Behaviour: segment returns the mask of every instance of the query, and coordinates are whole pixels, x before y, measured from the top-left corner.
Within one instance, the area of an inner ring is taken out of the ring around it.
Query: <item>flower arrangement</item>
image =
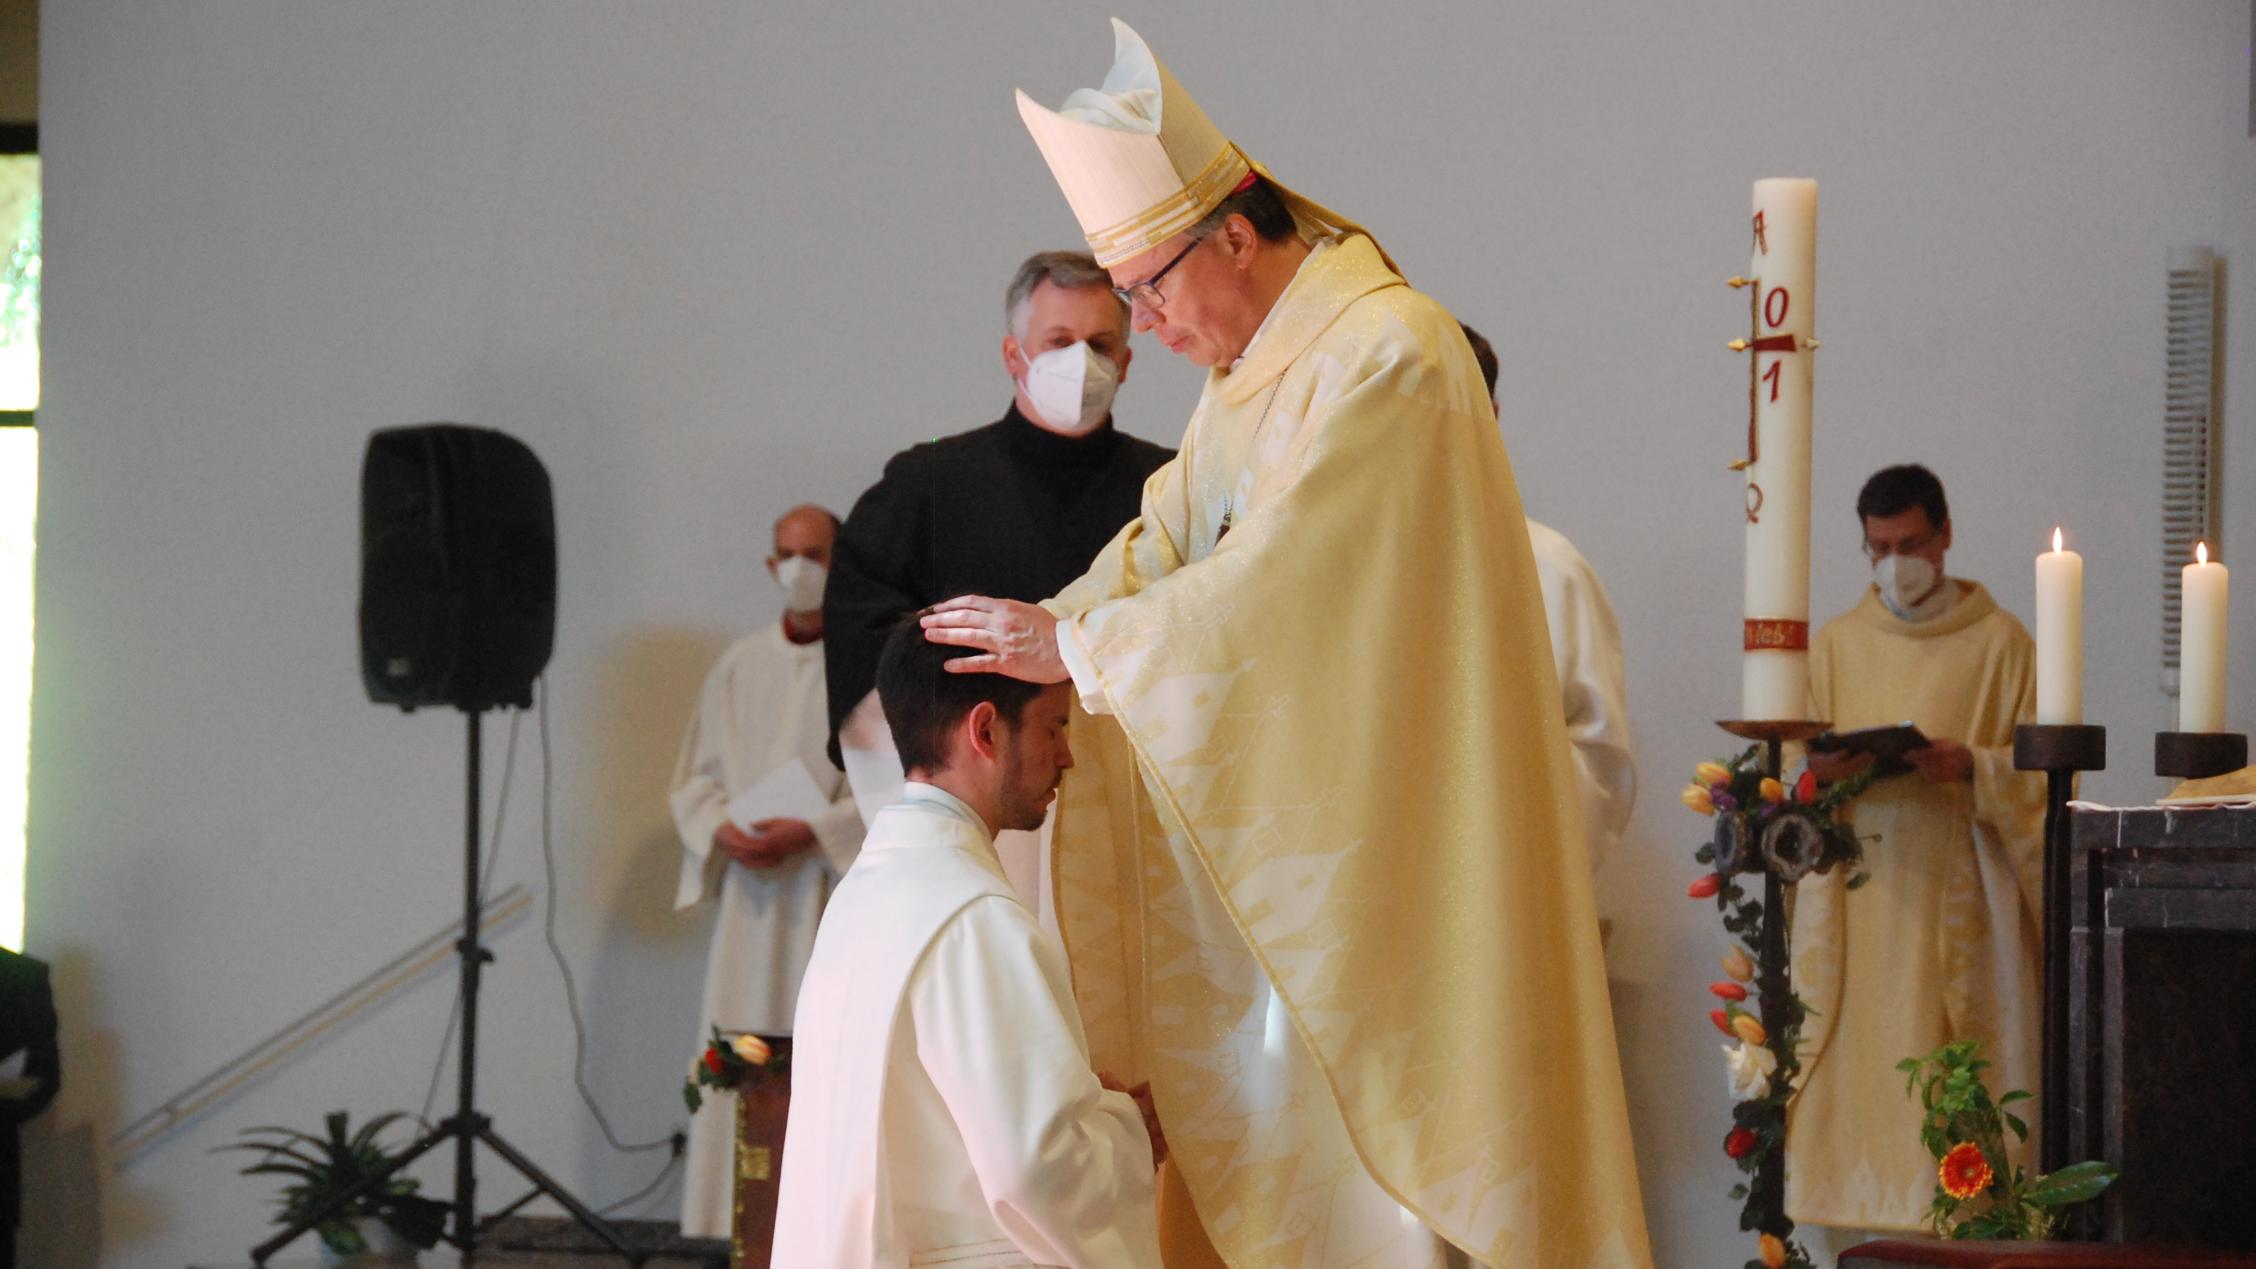
[[[772,1041],[749,1032],[725,1033],[716,1025],[711,1028],[711,1039],[692,1062],[682,1090],[685,1105],[693,1115],[701,1108],[704,1088],[735,1092],[787,1078],[791,1054],[789,1040]]]
[[[1755,746],[1724,762],[1701,762],[1680,796],[1686,807],[1715,821],[1713,832],[1695,851],[1695,860],[1710,869],[1688,886],[1689,898],[1715,901],[1726,932],[1754,949],[1735,941],[1720,958],[1721,977],[1707,988],[1720,1007],[1709,1010],[1709,1021],[1724,1035],[1727,1084],[1735,1103],[1723,1151],[1749,1179],[1734,1186],[1729,1196],[1742,1202],[1740,1228],[1758,1232],[1755,1256],[1746,1269],[1815,1269],[1807,1249],[1792,1239],[1793,1223],[1784,1214],[1780,1184],[1761,1184],[1764,1178],[1782,1179],[1786,1104],[1799,1067],[1799,1039],[1808,1010],[1788,984],[1782,937],[1774,939],[1781,963],[1768,965],[1761,958],[1765,913],[1761,898],[1748,896],[1737,878],[1767,872],[1785,885],[1862,860],[1862,844],[1847,824],[1845,809],[1871,782],[1863,775],[1821,787],[1807,770],[1790,786],[1765,772]],[[1864,881],[1860,873],[1848,882],[1852,889]]]
[[[2057,1224],[2062,1208],[2097,1196],[2116,1180],[2116,1172],[2103,1161],[2087,1161],[2034,1177],[2007,1157],[2005,1135],[2009,1129],[2018,1141],[2027,1139],[2027,1124],[2005,1107],[2032,1098],[2025,1090],[2012,1090],[1992,1101],[1981,1073],[1991,1065],[1980,1057],[1977,1041],[1947,1043],[1924,1057],[1906,1058],[1896,1068],[1907,1073],[1907,1095],[1917,1095],[1924,1111],[1920,1139],[1937,1162],[1937,1185],[1927,1222],[1936,1233],[1954,1239],[2031,1240],[2046,1238]]]

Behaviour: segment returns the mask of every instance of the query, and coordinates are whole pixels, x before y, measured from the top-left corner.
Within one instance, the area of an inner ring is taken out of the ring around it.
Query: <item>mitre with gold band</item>
[[[1307,238],[1369,231],[1285,187],[1227,139],[1133,29],[1115,17],[1116,57],[1100,88],[1075,90],[1055,112],[1037,103],[1022,90],[1016,94],[1019,111],[1081,225],[1097,262],[1108,268],[1142,254],[1198,223],[1227,197],[1248,185],[1256,172],[1271,182]]]

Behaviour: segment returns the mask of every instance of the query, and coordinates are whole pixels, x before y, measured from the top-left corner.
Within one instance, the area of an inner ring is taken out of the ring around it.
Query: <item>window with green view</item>
[[[0,153],[0,336],[0,945],[21,949],[24,919],[29,712],[33,639],[33,575],[38,436],[31,425],[40,395],[41,172],[36,153]]]

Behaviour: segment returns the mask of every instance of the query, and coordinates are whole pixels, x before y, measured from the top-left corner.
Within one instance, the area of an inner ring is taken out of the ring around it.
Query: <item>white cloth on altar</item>
[[[773,1263],[807,1269],[879,1266],[1158,1266],[1151,1149],[1134,1101],[1098,1086],[1073,1002],[1063,950],[1013,895],[993,853],[991,834],[963,803],[935,787],[914,782],[872,824],[862,854],[835,893],[817,939],[795,1028],[793,1100],[784,1155]]]
[[[1563,534],[1530,518],[1526,523],[1545,607],[1546,619],[1578,780],[1585,838],[1592,868],[1611,852],[1629,822],[1636,795],[1637,777],[1626,703],[1626,686],[1619,623],[1604,588],[1588,562]]]
[[[669,802],[684,851],[675,897],[678,909],[716,899],[701,1007],[686,1059],[704,1045],[711,1026],[775,1034],[789,1031],[800,981],[826,898],[859,849],[863,829],[839,773],[827,759],[826,691],[821,643],[793,644],[777,623],[732,645],[709,671],[677,761]],[[756,871],[734,864],[712,848],[730,797],[754,786],[786,762],[800,762],[832,805],[812,822],[819,846],[773,869]],[[735,1128],[732,1096],[712,1096],[689,1123],[683,1187],[682,1228],[687,1237],[728,1237],[732,1225]]]
[[[866,824],[874,821],[875,814],[900,800],[906,778],[877,694],[873,689],[850,713],[839,729],[840,752],[854,800]],[[1038,831],[1005,830],[994,835],[995,853],[1015,894],[1053,937],[1059,932],[1049,859],[1054,819],[1054,804]]]

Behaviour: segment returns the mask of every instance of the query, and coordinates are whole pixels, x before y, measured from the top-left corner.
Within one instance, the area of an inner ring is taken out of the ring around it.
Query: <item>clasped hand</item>
[[[755,821],[748,832],[725,820],[714,832],[714,845],[730,860],[745,867],[760,870],[776,867],[812,847],[816,839],[811,825],[803,820],[779,817]]]

